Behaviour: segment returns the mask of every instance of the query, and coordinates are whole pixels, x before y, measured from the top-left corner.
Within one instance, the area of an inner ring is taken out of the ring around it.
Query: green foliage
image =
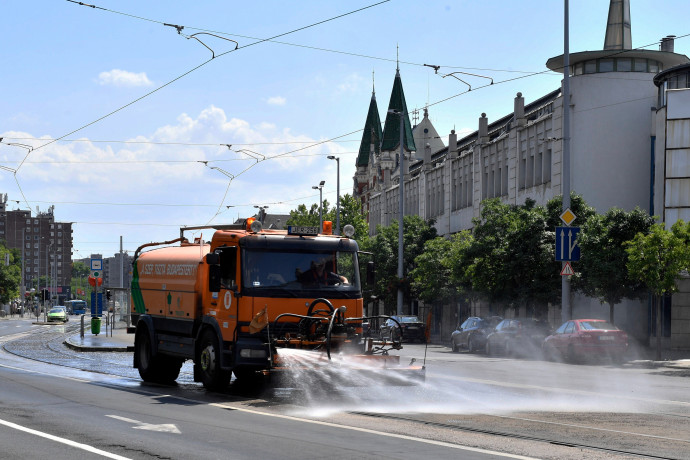
[[[19,297],[19,287],[21,283],[21,253],[19,249],[9,249],[4,244],[0,244],[0,302],[4,303],[8,303]],[[9,258],[9,264],[5,264]]]
[[[603,215],[596,214],[591,216],[582,227],[578,240],[581,251],[581,260],[575,264],[579,274],[574,287],[587,295],[598,299],[603,303],[608,303],[610,307],[610,319],[613,320],[613,307],[625,298],[632,299],[646,296],[646,290],[642,281],[630,277],[627,270],[628,256],[624,244],[633,239],[638,232],[646,236],[654,223],[654,218],[639,208],[629,212],[616,208],[612,208]]]
[[[459,253],[462,259],[467,265],[461,272],[456,271],[455,279],[467,283],[471,281],[473,291],[483,295],[490,301],[516,305],[523,305],[536,309],[545,309],[547,301],[556,302],[560,296],[558,264],[554,260],[554,234],[548,226],[549,216],[547,209],[536,205],[532,199],[519,206],[504,204],[498,198],[483,201],[481,217],[474,220],[473,240],[469,242],[465,241],[465,246]]]
[[[76,279],[87,277],[90,275],[90,269],[85,263],[76,261],[72,265],[72,273],[71,278]]]
[[[449,283],[459,292],[466,293],[470,297],[477,297],[473,287],[473,251],[475,243],[473,233],[469,230],[464,230],[452,236],[450,240],[451,246],[444,259],[444,263],[449,266],[450,274]]]
[[[432,303],[436,301],[449,301],[457,292],[453,287],[451,281],[451,261],[448,255],[451,251],[452,245],[451,241],[441,237],[436,237],[425,242],[423,252],[416,257],[414,262],[415,266],[408,276],[412,279],[412,292],[420,299],[426,303]]]
[[[686,223],[681,220],[673,225],[670,231],[666,230],[663,224],[652,224],[649,234],[637,233],[633,239],[625,244],[628,257],[627,265],[631,278],[643,282],[649,290],[659,297],[676,292],[677,288],[676,280],[680,272],[690,268],[690,223]]]
[[[576,219],[570,224],[573,226],[582,226],[591,216],[596,215],[596,210],[592,207],[586,204],[583,197],[571,191],[571,199],[570,210],[576,215]],[[549,200],[546,207],[548,218],[547,224],[548,228],[555,230],[556,227],[565,225],[564,224],[560,217],[563,211],[562,206],[562,196],[560,195]]]
[[[397,292],[399,285],[402,289],[404,298],[407,302],[411,297],[411,284],[410,273],[414,270],[416,257],[423,253],[425,244],[429,240],[436,238],[437,234],[432,221],[427,222],[418,216],[404,216],[403,223],[403,271],[406,276],[402,279],[398,279],[397,273],[398,261],[398,221],[394,221],[388,226],[378,226],[375,237],[366,242],[364,249],[374,254],[374,260],[376,268],[376,278],[374,294],[383,301],[390,313],[394,312],[397,302]]]
[[[355,233],[354,238],[361,246],[368,237],[368,225],[366,219],[362,214],[360,201],[356,198],[349,194],[340,197],[340,223],[341,233],[345,225],[350,224],[355,228]],[[319,207],[318,203],[314,203],[309,208],[304,204],[300,204],[296,210],[290,211],[290,216],[286,222],[286,225],[290,225],[319,226]],[[333,230],[335,233],[337,218],[337,206],[329,207],[329,202],[324,199],[322,212],[324,221],[331,221],[333,224]]]

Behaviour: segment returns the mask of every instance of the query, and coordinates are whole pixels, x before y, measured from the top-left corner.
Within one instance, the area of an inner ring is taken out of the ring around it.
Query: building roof
[[[651,50],[636,49],[634,50],[608,50],[586,51],[569,54],[569,61],[571,66],[577,63],[593,59],[610,58],[639,58],[656,60],[662,64],[663,69],[685,63],[690,62],[687,56],[671,52]],[[554,72],[563,73],[564,59],[564,55],[549,58],[545,65]]]
[[[374,150],[376,154],[380,154],[380,143],[383,136],[382,135],[381,123],[374,91],[372,95],[363,133],[358,156],[356,162],[356,166],[367,166],[369,162],[370,147],[373,142],[374,145]]]
[[[383,132],[383,140],[381,146],[381,151],[393,151],[400,148],[400,120],[397,113],[390,113],[393,111],[403,114],[403,144],[405,149],[409,152],[418,150],[416,148],[411,126],[399,70],[397,70],[386,117]]]
[[[413,134],[415,145],[421,150],[425,149],[427,142],[430,146],[432,154],[446,147],[435,128],[428,117],[428,109],[424,108],[424,116],[421,122],[413,128]]]

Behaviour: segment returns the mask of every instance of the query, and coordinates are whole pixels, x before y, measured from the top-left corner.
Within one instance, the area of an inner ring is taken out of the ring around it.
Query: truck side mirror
[[[367,261],[367,268],[366,272],[367,284],[372,287],[375,283],[375,265],[373,261],[369,261],[368,263]]]
[[[209,285],[208,287],[210,292],[220,292],[221,286],[221,268],[219,264],[209,265],[209,279],[208,277]]]
[[[220,263],[220,254],[216,253],[208,253],[206,256],[206,263],[209,265],[219,265]]]

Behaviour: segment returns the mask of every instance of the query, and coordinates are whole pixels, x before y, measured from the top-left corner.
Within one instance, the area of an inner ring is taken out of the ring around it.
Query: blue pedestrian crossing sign
[[[556,227],[556,241],[555,260],[560,261],[580,261],[580,248],[578,244],[577,238],[580,231],[580,227]]]

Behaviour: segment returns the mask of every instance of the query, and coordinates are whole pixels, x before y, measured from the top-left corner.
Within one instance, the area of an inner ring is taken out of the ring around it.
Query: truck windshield
[[[360,283],[356,252],[306,252],[302,251],[298,252],[254,249],[248,249],[243,252],[242,275],[243,290],[254,291],[254,295],[304,297],[313,297],[316,291],[322,291],[324,297],[349,297],[353,295],[360,295]]]

